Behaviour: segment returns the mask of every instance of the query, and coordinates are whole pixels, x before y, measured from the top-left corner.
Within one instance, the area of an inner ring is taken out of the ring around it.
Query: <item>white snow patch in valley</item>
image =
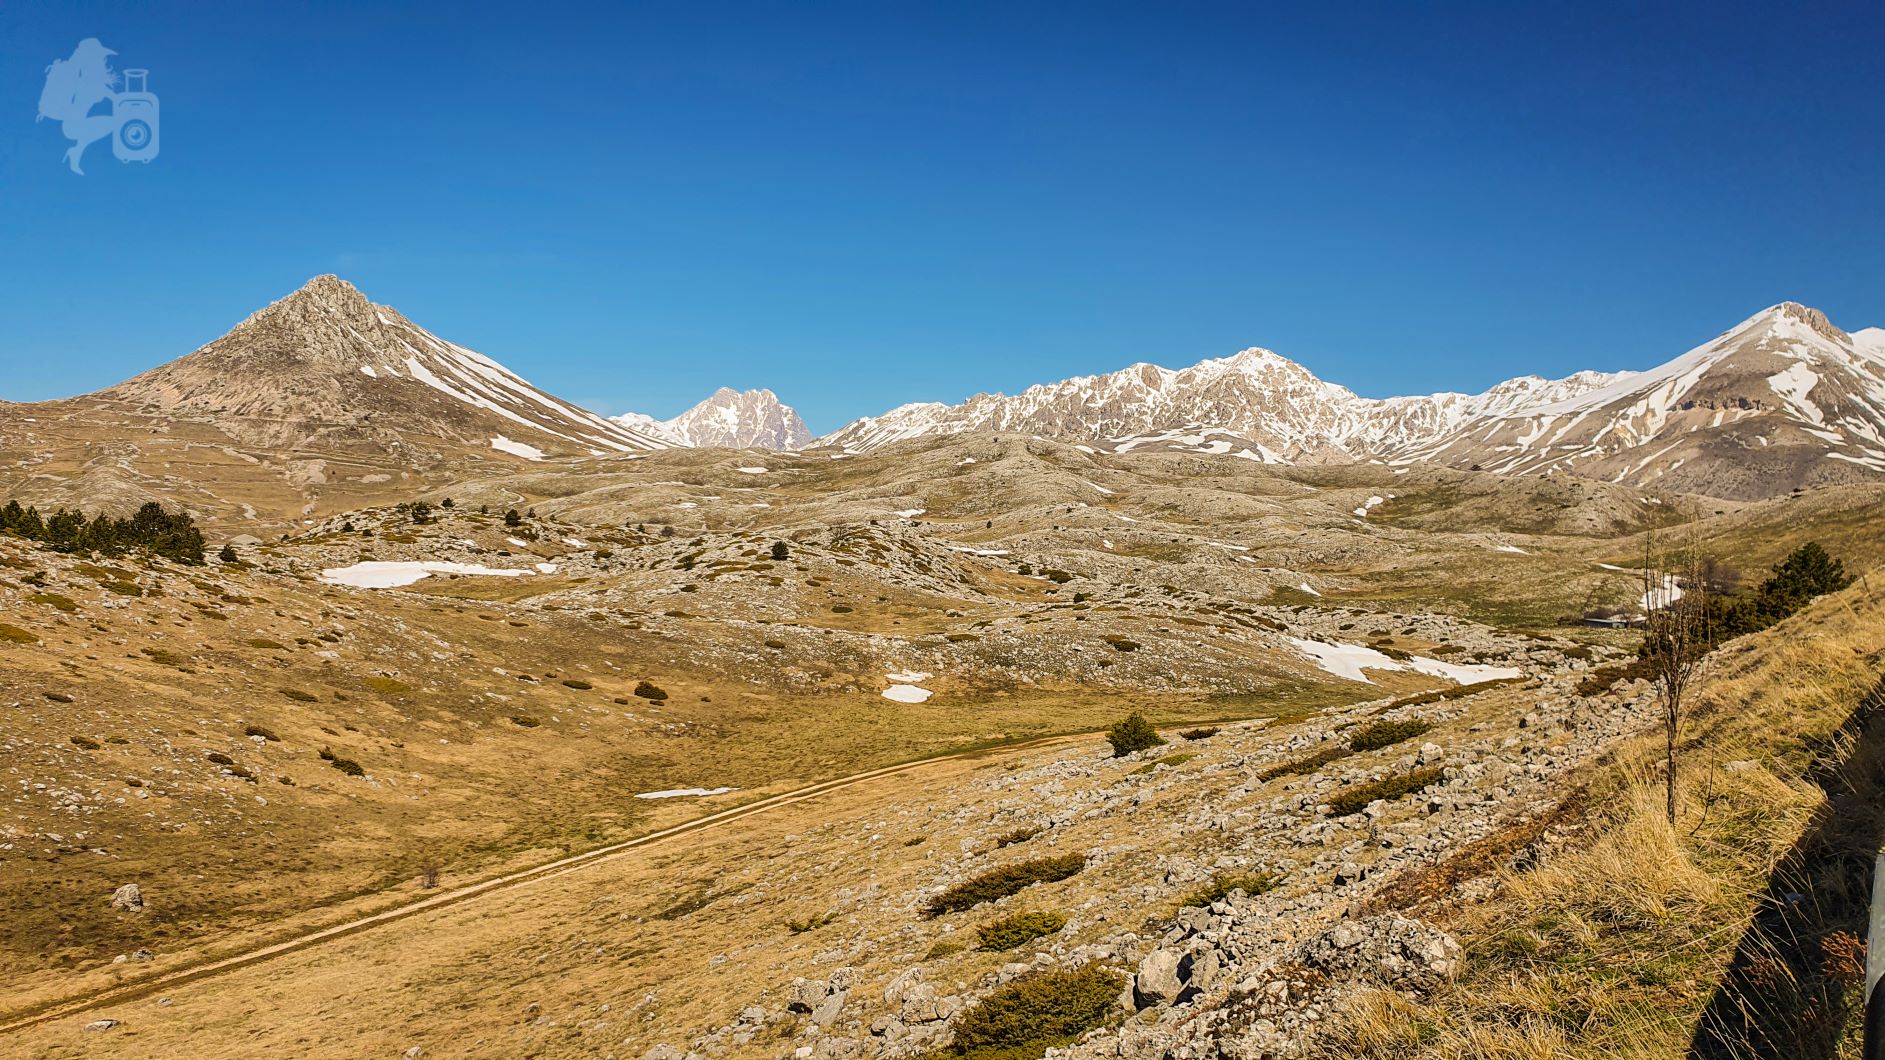
[[[1404,662],[1392,658],[1374,649],[1360,645],[1327,643],[1297,638],[1287,638],[1292,645],[1315,661],[1320,668],[1339,677],[1372,684],[1362,671],[1368,669],[1395,671],[1413,670],[1464,684],[1520,676],[1522,672],[1515,668],[1452,664],[1429,658],[1416,656]]]
[[[521,539],[514,537],[507,537],[506,539],[508,543],[516,547],[528,547],[527,542]]]
[[[957,466],[960,466],[977,463],[976,458],[972,457],[965,457],[957,462]]]
[[[583,540],[572,537],[565,537],[562,542],[574,548],[582,549],[588,547]]]
[[[922,508],[906,509],[892,513],[899,518],[912,518],[926,513],[926,509]]]
[[[370,378],[377,378],[377,371],[371,366],[363,365],[359,367],[362,373]]]
[[[534,461],[540,461],[544,459],[544,455],[541,450],[533,446],[511,440],[504,436],[500,435],[491,439],[491,444],[494,449]]]
[[[1516,546],[1504,544],[1494,546],[1494,550],[1498,551],[1521,555],[1529,555],[1530,553]]]
[[[536,568],[540,573],[547,574],[555,573],[558,568],[556,564],[545,562],[536,563]]]
[[[928,700],[934,694],[929,690],[908,684],[896,684],[884,690],[881,694],[885,698],[894,701],[907,704],[920,704]]]
[[[675,789],[635,794],[636,799],[663,799],[681,797],[697,797],[714,796],[728,793],[737,790],[731,787],[720,787],[712,789],[696,788]]]
[[[1677,577],[1672,574],[1663,574],[1661,588],[1653,588],[1641,595],[1639,602],[1641,607],[1646,611],[1666,608],[1685,595],[1677,583]]]
[[[1353,510],[1356,516],[1364,518],[1368,515],[1371,509],[1385,502],[1382,496],[1371,496],[1363,505]]]
[[[740,472],[753,475],[764,474],[768,473],[769,469],[761,466],[751,466],[749,467],[740,467],[736,469]]]
[[[886,673],[886,678],[892,682],[913,684],[923,682],[932,676],[932,673],[916,671]]]
[[[501,569],[472,564],[436,561],[363,561],[348,567],[324,569],[318,579],[324,583],[359,588],[390,588],[410,585],[434,574],[452,574],[512,577],[530,575],[530,571],[522,569]]]
[[[1322,595],[1308,583],[1305,581],[1298,586],[1300,590],[1310,595],[1318,597]]]
[[[948,547],[952,550],[964,553],[981,556],[1004,556],[1010,554],[1008,549],[979,549],[965,546],[949,545]]]

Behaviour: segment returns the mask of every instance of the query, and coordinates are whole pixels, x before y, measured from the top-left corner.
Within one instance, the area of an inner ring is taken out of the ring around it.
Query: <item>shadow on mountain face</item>
[[[1885,834],[1885,679],[1881,681],[1819,752],[1809,777],[1828,796],[1797,843],[1775,867],[1759,907],[1697,1027],[1688,1055],[1695,1060],[1832,1060],[1863,1002],[1865,947],[1874,860]]]

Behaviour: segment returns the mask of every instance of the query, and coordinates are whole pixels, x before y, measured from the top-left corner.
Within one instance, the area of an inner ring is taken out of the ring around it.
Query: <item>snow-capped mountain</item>
[[[1434,462],[1506,473],[1574,472],[1592,478],[1733,498],[1769,496],[1796,487],[1874,479],[1885,470],[1885,330],[1872,328],[1846,334],[1815,309],[1787,301],[1758,313],[1711,341],[1649,371],[1627,374],[1585,392],[1475,418],[1436,442],[1402,445],[1392,454],[1396,462]]]
[[[299,290],[253,314],[221,338],[188,355],[100,392],[95,397],[181,418],[206,417],[233,435],[261,445],[295,447],[317,442],[331,444],[408,445],[443,439],[489,453],[539,460],[546,455],[596,455],[665,447],[663,441],[548,395],[488,357],[436,337],[389,307],[372,304],[352,285],[331,275],[314,278]]]
[[[815,439],[795,410],[781,402],[769,388],[739,392],[723,386],[708,398],[671,420],[657,420],[637,412],[614,417],[614,422],[677,446],[795,450],[811,444]]]
[[[1767,496],[1801,486],[1874,479],[1885,472],[1885,329],[1842,332],[1814,309],[1786,302],[1755,315],[1709,343],[1646,372],[1581,372],[1560,380],[1516,377],[1477,395],[1451,394],[1365,399],[1270,351],[1256,348],[1175,371],[1148,364],[1029,388],[1016,396],[979,394],[958,405],[915,403],[853,422],[822,441],[861,452],[923,435],[989,430],[1034,433],[1118,451],[1151,446],[1277,462],[1371,459],[1523,474],[1569,472],[1610,481],[1732,498]]]
[[[1167,435],[1196,435],[1201,431],[1242,440],[1228,451],[1270,462],[1367,457],[1378,451],[1436,440],[1466,422],[1577,394],[1613,380],[1612,376],[1588,371],[1556,382],[1533,376],[1510,380],[1478,396],[1450,393],[1380,400],[1361,398],[1343,386],[1323,381],[1301,365],[1266,349],[1250,348],[1228,358],[1208,360],[1179,371],[1142,363],[1111,373],[1034,386],[1017,396],[977,395],[961,405],[911,404],[849,424],[823,441],[862,451],[920,435],[985,430],[1015,431],[1134,448]]]

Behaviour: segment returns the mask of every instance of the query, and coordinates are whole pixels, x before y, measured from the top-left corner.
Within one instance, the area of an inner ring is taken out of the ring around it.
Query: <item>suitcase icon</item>
[[[115,97],[112,114],[117,123],[113,138],[113,155],[122,162],[137,161],[147,163],[157,156],[159,149],[159,98],[147,89],[149,71],[141,69],[124,70],[125,90]]]

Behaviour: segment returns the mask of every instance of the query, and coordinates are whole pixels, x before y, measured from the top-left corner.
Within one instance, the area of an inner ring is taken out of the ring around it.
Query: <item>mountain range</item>
[[[1276,463],[1420,463],[1507,474],[1572,474],[1627,485],[1742,499],[1885,477],[1885,330],[1842,331],[1816,309],[1781,302],[1660,366],[1637,372],[1581,372],[1559,380],[1523,375],[1479,393],[1365,399],[1272,351],[1258,347],[1177,370],[1147,364],[1030,387],[1018,395],[979,394],[959,404],[910,403],[814,439],[797,413],[769,390],[722,390],[669,421],[631,413],[609,419],[546,393],[488,357],[438,337],[336,277],[322,275],[193,353],[89,396],[57,402],[0,405],[0,437],[29,442],[47,420],[109,427],[117,416],[159,434],[189,423],[243,445],[307,457],[393,458],[403,467],[463,461],[589,458],[678,446],[790,450],[824,446],[860,453],[928,436],[980,431],[1022,433],[1076,443],[1095,453],[1158,449]],[[115,464],[93,461],[87,469],[109,476]]]

